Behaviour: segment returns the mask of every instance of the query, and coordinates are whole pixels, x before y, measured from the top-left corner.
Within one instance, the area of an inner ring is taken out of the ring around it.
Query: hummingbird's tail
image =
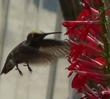
[[[0,75],[5,74],[6,74],[11,70],[14,68],[12,67],[8,68],[3,68],[3,69],[0,74]]]

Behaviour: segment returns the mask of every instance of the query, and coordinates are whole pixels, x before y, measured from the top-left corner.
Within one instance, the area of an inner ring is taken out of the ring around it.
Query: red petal
[[[83,75],[87,76],[86,79],[89,80],[93,80],[98,83],[103,83],[104,79],[104,75],[99,73],[92,72],[86,71],[79,71],[77,72],[81,75]]]
[[[72,88],[75,88],[79,90],[80,91],[83,89],[85,84],[86,84],[87,80],[86,78],[87,78],[85,75],[81,76],[83,75],[76,74],[76,75],[72,81]]]
[[[73,61],[75,62],[71,64],[68,68],[69,71],[73,71],[78,63],[78,61]]]
[[[106,63],[106,59],[105,58],[101,56],[98,56],[94,59],[101,64],[105,65]]]

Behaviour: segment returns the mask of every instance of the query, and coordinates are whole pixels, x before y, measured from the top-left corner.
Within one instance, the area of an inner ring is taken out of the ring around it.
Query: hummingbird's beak
[[[55,34],[59,34],[63,32],[51,32],[49,33],[43,33],[46,35]]]

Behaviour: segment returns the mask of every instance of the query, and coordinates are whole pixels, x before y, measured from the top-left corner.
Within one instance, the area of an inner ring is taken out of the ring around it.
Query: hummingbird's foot
[[[29,67],[28,66],[28,70],[32,73],[32,69]]]
[[[16,71],[17,69],[19,73],[22,77],[23,75],[22,71],[18,68],[18,65],[16,65]]]
[[[27,61],[26,65],[23,66],[27,66],[29,71],[32,73],[32,71],[31,67],[30,67],[28,62]]]
[[[22,76],[23,76],[23,72],[22,74],[21,70],[18,69],[19,74]]]
[[[28,63],[27,64],[28,69],[32,74],[32,70]]]

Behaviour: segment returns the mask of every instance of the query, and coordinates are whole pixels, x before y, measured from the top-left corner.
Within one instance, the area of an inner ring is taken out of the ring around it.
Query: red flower
[[[84,7],[75,21],[65,21],[63,24],[67,29],[66,35],[67,34],[70,40],[70,43],[71,45],[69,58],[70,66],[67,68],[69,72],[69,75],[70,77],[75,70],[76,75],[74,77],[72,81],[72,88],[74,88],[81,92],[85,94],[85,96],[81,98],[83,99],[87,98],[92,99],[107,99],[110,97],[110,93],[109,89],[105,88],[100,90],[100,89],[97,88],[97,85],[100,84],[103,86],[106,86],[105,82],[108,76],[105,73],[104,69],[106,68],[107,62],[107,61],[104,55],[104,46],[102,37],[102,33],[103,29],[102,28],[103,24],[100,21],[101,17],[100,15],[101,11],[98,7],[101,6],[106,5],[100,0],[82,0],[82,3],[83,7]],[[95,91],[91,88],[90,83],[91,80],[95,86]],[[96,3],[95,5],[99,6],[96,8],[94,7],[96,6],[91,7],[92,5],[92,3]],[[108,10],[104,12],[107,14],[109,14],[109,10]]]

